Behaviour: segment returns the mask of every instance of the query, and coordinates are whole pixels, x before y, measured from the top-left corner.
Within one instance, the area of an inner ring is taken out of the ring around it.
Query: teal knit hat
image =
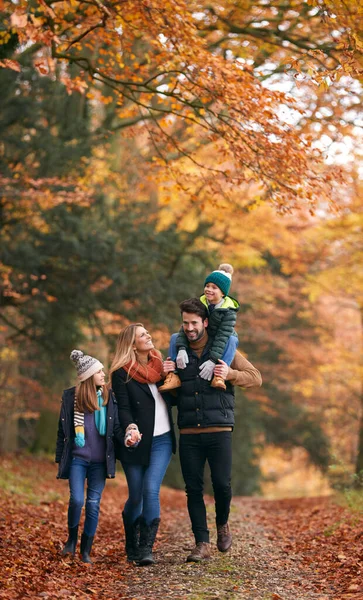
[[[213,283],[218,286],[224,295],[228,295],[231,284],[233,271],[233,267],[228,263],[224,263],[218,266],[218,270],[214,271],[207,276],[205,280],[204,286],[208,283]]]

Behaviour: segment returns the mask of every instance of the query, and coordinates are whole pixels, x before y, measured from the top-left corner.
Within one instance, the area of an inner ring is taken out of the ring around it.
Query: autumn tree
[[[299,112],[300,107],[291,97],[263,84],[263,76],[256,71],[261,62],[257,57],[243,59],[244,48],[263,38],[265,20],[269,26],[265,47],[261,46],[261,56],[267,58],[266,49],[276,45],[276,38],[283,48],[288,36],[293,37],[295,43],[289,42],[293,49],[310,51],[306,32],[293,36],[282,13],[288,11],[289,5],[281,11],[273,3],[249,4],[230,3],[216,7],[199,3],[120,3],[80,2],[73,6],[67,2],[20,2],[15,10],[12,4],[5,2],[4,33],[3,40],[8,51],[4,65],[19,69],[25,54],[34,56],[34,62],[41,72],[56,75],[57,71],[69,90],[81,90],[93,98],[113,107],[112,115],[102,124],[108,132],[132,127],[146,131],[154,159],[170,169],[180,157],[188,156],[192,165],[199,162],[195,152],[205,145],[213,145],[214,164],[204,163],[203,177],[212,197],[217,197],[226,182],[234,186],[253,179],[261,186],[259,195],[270,199],[282,208],[313,203],[323,193],[331,176],[319,161],[318,151],[311,148],[312,140],[289,124],[289,119],[283,117],[283,110]],[[297,24],[313,21],[317,31],[319,18],[312,19],[305,2],[291,8],[291,20]],[[331,37],[325,48],[336,66],[339,59]],[[318,52],[325,38],[316,34],[311,53]],[[13,40],[14,36],[21,43],[17,46]],[[284,61],[287,55],[280,55],[280,61]]]
[[[363,379],[362,364],[363,298],[363,278],[362,274],[363,254],[362,234],[363,218],[361,201],[362,191],[361,181],[353,166],[351,174],[351,185],[346,194],[344,212],[334,218],[327,219],[309,235],[309,242],[317,257],[308,278],[308,287],[313,301],[318,302],[328,298],[333,309],[332,316],[337,341],[339,345],[338,360],[327,373],[327,379],[336,391],[336,418],[347,433],[352,431],[352,427],[357,423],[358,438],[353,450],[357,452],[353,459],[357,475],[363,471],[363,408],[362,401]],[[350,462],[352,452],[340,452],[343,461]]]
[[[318,264],[296,243],[307,226],[279,219],[267,207],[267,202],[285,212],[296,206],[313,212],[318,200],[321,206],[340,203],[339,185],[330,186],[333,168],[323,163],[317,147],[324,135],[330,144],[351,133],[358,122],[355,107],[361,100],[359,13],[347,2],[336,19],[333,8],[338,2],[221,2],[217,4],[200,2],[61,2],[20,0],[17,4],[2,2],[0,73],[2,94],[1,213],[3,242],[0,258],[2,286],[0,319],[34,381],[49,379],[48,359],[63,356],[85,334],[95,338],[107,334],[112,348],[116,327],[127,320],[147,319],[155,326],[174,328],[178,322],[178,302],[188,295],[195,295],[207,269],[215,266],[214,257],[228,255],[236,268],[236,288],[242,305],[239,328],[242,349],[261,368],[265,384],[260,393],[240,395],[238,403],[242,425],[234,437],[247,465],[238,484],[240,492],[247,493],[257,490],[259,444],[267,442],[289,448],[302,445],[316,464],[327,465],[327,442],[321,428],[320,391],[314,404],[308,392],[324,364],[323,332],[309,306],[305,280]]]

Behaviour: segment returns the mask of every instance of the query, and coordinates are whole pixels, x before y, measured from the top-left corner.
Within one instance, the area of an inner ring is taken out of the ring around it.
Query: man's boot
[[[187,558],[187,562],[200,562],[203,560],[209,559],[211,555],[210,546],[210,544],[206,542],[197,542],[195,547],[192,551],[188,556]]]
[[[154,564],[155,561],[153,557],[152,550],[160,522],[160,518],[155,518],[148,526],[143,516],[140,520],[140,532],[139,551],[139,555],[138,566],[146,566]]]
[[[217,525],[217,547],[220,552],[227,552],[230,548],[232,544],[232,536],[230,532],[228,522],[223,525]]]
[[[68,528],[68,532],[69,536],[67,541],[61,553],[64,556],[68,554],[75,555],[76,548],[78,535],[78,525],[72,528]]]
[[[226,387],[224,379],[221,377],[214,376],[211,382],[211,387],[226,390]]]
[[[167,391],[178,388],[181,386],[181,381],[177,373],[173,372],[169,372],[166,377],[164,382],[163,385],[158,388],[158,390],[162,392]]]
[[[92,561],[90,557],[94,536],[88,536],[84,533],[82,533],[81,540],[81,545],[80,549],[81,557],[82,562],[92,564]]]
[[[140,524],[140,516],[132,523],[128,522],[124,512],[122,512],[122,516],[123,520],[125,535],[125,550],[127,558],[129,562],[137,561],[139,557],[139,546]]]

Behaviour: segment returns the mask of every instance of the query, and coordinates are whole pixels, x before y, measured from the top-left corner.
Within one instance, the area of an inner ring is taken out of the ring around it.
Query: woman
[[[110,371],[113,390],[117,399],[119,419],[125,434],[125,440],[117,455],[120,459],[127,479],[129,495],[122,513],[125,531],[127,559],[131,561],[136,560],[140,566],[154,564],[152,550],[160,521],[160,504],[159,495],[161,484],[172,455],[176,448],[176,443],[170,405],[164,399],[158,391],[158,384],[162,382],[163,374],[161,353],[155,349],[150,335],[141,323],[127,325],[119,334],[115,354]]]
[[[101,362],[79,350],[73,350],[70,357],[76,365],[78,376],[78,385],[64,391],[61,405],[56,448],[56,461],[59,465],[57,478],[69,480],[70,496],[68,510],[68,539],[62,551],[63,555],[69,554],[74,555],[77,543],[79,522],[84,501],[84,485],[87,478],[87,492],[84,528],[81,539],[81,557],[83,562],[91,563],[90,555],[99,516],[100,502],[106,478],[115,478],[115,455],[113,439],[114,435],[122,444],[123,432],[119,424],[117,406],[114,395],[105,385],[105,376]]]

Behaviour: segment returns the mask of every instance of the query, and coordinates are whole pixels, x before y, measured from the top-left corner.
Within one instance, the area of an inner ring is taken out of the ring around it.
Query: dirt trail
[[[0,598],[11,600],[26,598],[58,599],[63,598],[79,599],[90,598],[139,600],[169,598],[184,600],[210,600],[218,598],[260,600],[363,600],[361,561],[363,546],[361,541],[362,519],[351,515],[326,498],[275,501],[247,498],[234,498],[230,519],[234,540],[231,552],[220,554],[215,547],[214,509],[212,499],[208,499],[208,516],[214,549],[212,559],[199,565],[186,563],[185,558],[193,543],[183,492],[167,489],[162,489],[162,520],[156,546],[157,565],[150,567],[138,568],[125,562],[121,521],[121,510],[127,493],[123,477],[108,483],[103,497],[99,528],[95,539],[93,555],[94,567],[85,566],[78,558],[62,558],[59,552],[66,537],[65,525],[68,494],[67,482],[54,482],[55,467],[46,461],[20,460],[16,465],[8,458],[8,464],[0,459],[0,473],[11,473],[14,481],[23,481],[21,489],[6,484],[0,499]]]

